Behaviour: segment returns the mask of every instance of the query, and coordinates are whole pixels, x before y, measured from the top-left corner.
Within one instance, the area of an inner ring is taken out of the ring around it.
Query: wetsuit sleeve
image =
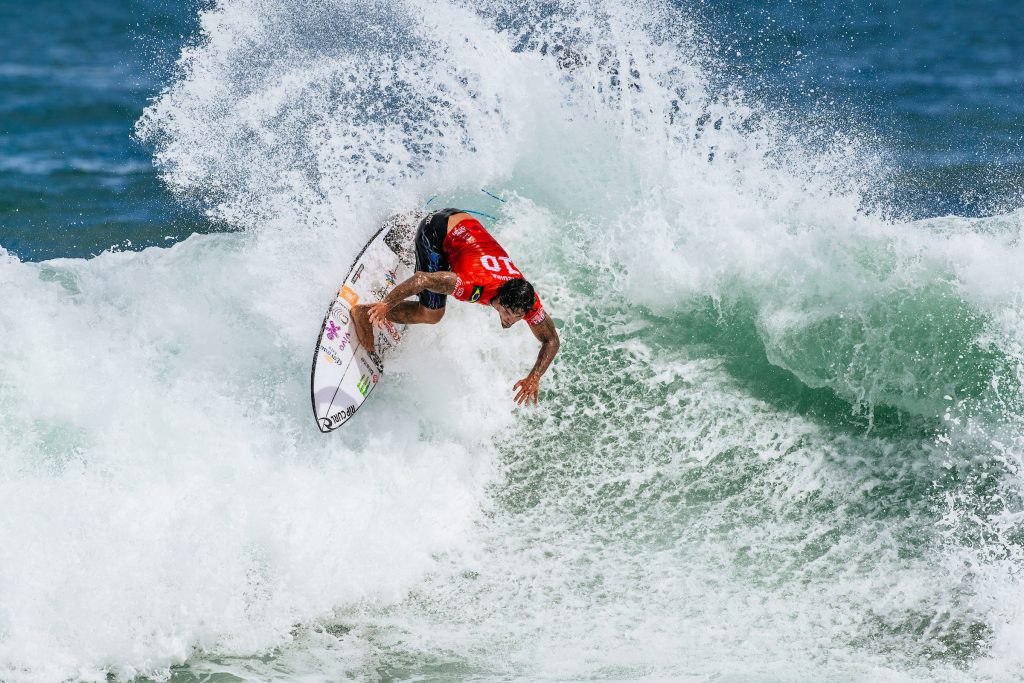
[[[547,316],[546,312],[538,296],[535,293],[535,302],[533,308],[524,315],[523,319],[531,326],[535,326],[543,322]]]

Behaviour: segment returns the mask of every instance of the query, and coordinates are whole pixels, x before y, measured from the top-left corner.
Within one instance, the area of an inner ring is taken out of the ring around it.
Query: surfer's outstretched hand
[[[523,379],[516,382],[513,388],[513,392],[519,390],[514,399],[518,405],[529,405],[531,398],[534,405],[538,404],[538,397],[540,377],[531,372]]]

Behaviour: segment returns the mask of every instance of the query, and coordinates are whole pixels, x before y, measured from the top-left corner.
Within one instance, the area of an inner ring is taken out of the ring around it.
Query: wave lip
[[[857,234],[828,252],[820,267],[810,273],[797,270],[798,286],[773,287],[762,297],[758,323],[769,358],[813,387],[829,387],[852,402],[863,405],[886,404],[926,417],[943,416],[952,400],[977,416],[995,419],[1024,417],[1021,389],[1019,341],[1022,332],[1010,322],[1020,318],[1022,284],[1019,270],[1014,265],[1021,215],[1013,214],[986,219],[940,219],[888,227],[889,237],[872,239]]]

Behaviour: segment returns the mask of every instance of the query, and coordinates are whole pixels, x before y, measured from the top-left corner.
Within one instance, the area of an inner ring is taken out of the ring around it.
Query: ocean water
[[[1020,8],[1011,3],[944,0],[921,8],[880,0],[862,8],[836,2],[426,2],[222,0],[203,4],[52,2],[0,7],[0,169],[0,680],[280,681],[421,680],[1017,681],[1024,675],[1024,305]],[[541,292],[564,341],[536,408],[516,409],[510,388],[532,365],[537,343],[523,328],[504,331],[482,307],[452,306],[443,324],[410,333],[373,400],[343,432],[321,436],[308,409],[310,347],[340,275],[382,218],[432,196],[495,214],[490,226]]]

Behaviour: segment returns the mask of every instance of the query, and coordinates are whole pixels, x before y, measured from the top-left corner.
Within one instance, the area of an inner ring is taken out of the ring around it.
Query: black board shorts
[[[416,270],[431,273],[450,270],[450,265],[443,249],[443,244],[447,234],[448,218],[457,213],[461,213],[462,209],[448,208],[430,214],[421,221],[418,227],[415,238]],[[418,295],[420,304],[427,308],[435,310],[445,308],[447,296],[423,289]]]

